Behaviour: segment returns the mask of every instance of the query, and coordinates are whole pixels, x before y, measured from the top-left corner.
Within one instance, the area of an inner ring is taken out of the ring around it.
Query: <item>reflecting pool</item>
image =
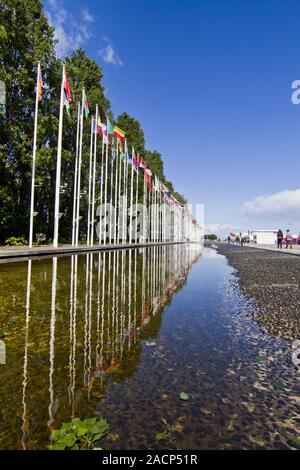
[[[0,399],[0,449],[45,449],[50,443],[51,430],[74,418],[105,417],[110,425],[110,432],[100,446],[109,449],[145,449],[293,448],[293,438],[299,431],[299,373],[293,368],[289,344],[264,332],[250,317],[255,304],[246,301],[239,293],[235,277],[225,258],[209,248],[202,250],[194,245],[173,245],[130,250],[125,250],[29,260],[15,263],[0,264]],[[155,435],[164,431],[169,438],[157,442]],[[188,401],[179,399],[182,392],[188,394]]]

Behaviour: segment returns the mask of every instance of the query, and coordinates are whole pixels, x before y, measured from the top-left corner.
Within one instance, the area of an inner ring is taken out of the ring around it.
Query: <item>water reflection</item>
[[[0,274],[0,331],[7,331],[7,362],[0,367],[1,393],[0,448],[12,448],[29,449],[44,448],[49,443],[50,429],[78,416],[89,417],[94,415],[96,406],[104,398],[112,383],[122,383],[134,373],[140,359],[142,339],[154,340],[159,330],[164,305],[170,302],[173,294],[184,284],[190,268],[200,256],[199,249],[180,245],[150,247],[137,250],[103,252],[49,259],[30,260],[26,263],[2,264]]]

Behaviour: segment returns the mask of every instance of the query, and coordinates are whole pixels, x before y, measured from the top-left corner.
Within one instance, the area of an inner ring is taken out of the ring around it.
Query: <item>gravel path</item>
[[[270,333],[277,336],[281,336],[290,340],[300,339],[300,257],[292,256],[279,253],[225,244],[221,244],[218,248],[218,252],[226,256],[230,265],[232,265],[237,271],[240,286],[243,293],[248,299],[254,299],[259,308],[254,315],[261,325]]]

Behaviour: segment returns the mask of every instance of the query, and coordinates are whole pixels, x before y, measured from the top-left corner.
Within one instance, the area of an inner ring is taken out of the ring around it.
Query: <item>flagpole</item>
[[[94,147],[94,151],[93,172],[93,178],[92,195],[92,199],[91,220],[91,227],[90,236],[91,244],[93,247],[94,241],[94,219],[95,199],[95,193],[96,173],[96,166],[97,146],[98,122],[98,103],[96,106],[95,122],[95,126]]]
[[[119,172],[119,176],[118,195],[118,218],[116,219],[118,222],[117,240],[117,244],[119,244],[120,238],[120,229],[122,226],[120,223],[121,215],[123,218],[123,213],[122,215],[120,211],[121,205],[121,197],[122,177],[122,161],[123,161],[120,154],[120,160],[119,164],[120,164]],[[124,158],[123,148],[122,150],[122,155]],[[124,205],[124,201],[123,199],[123,203]]]
[[[113,193],[113,175],[114,165],[113,152],[114,150],[112,146],[112,156],[111,165],[110,184],[110,203],[109,222],[109,244],[111,244],[112,228],[112,211]]]
[[[118,149],[119,145],[118,138],[116,142],[117,147],[116,152],[116,164],[115,183],[115,202],[114,215],[115,213],[114,220],[114,244],[118,243],[117,242],[117,213],[118,209],[117,206],[118,186],[118,168],[119,164],[118,159]]]
[[[138,219],[138,185],[139,167],[139,163],[138,156],[136,162],[137,162],[136,173],[136,211],[135,228],[135,243],[137,243],[138,239],[137,235]]]
[[[131,245],[132,239],[132,226],[131,228],[132,222],[132,213],[133,195],[133,170],[134,153],[134,149],[132,146],[132,155],[131,174],[131,181],[130,200],[130,223],[129,227],[130,227],[129,238],[129,242]]]
[[[29,248],[32,248],[33,234],[33,228],[34,206],[34,201],[35,179],[35,172],[36,156],[37,134],[38,113],[39,91],[39,77],[41,76],[40,63],[39,61],[38,64],[37,76],[36,91],[35,110],[34,127],[33,146],[32,167],[31,190],[30,214],[29,242]]]
[[[77,211],[76,218],[76,229],[75,244],[76,248],[78,246],[79,232],[79,222],[80,202],[81,196],[80,192],[81,182],[81,171],[82,155],[82,151],[83,129],[83,121],[84,103],[84,99],[85,91],[83,87],[82,90],[82,102],[81,107],[80,128],[80,132],[79,153],[78,172],[77,193],[77,202],[76,213]]]
[[[128,151],[127,142],[125,141],[126,142],[125,147],[125,155],[124,176],[124,185],[125,203],[123,203],[123,227],[122,242],[125,243],[127,242],[127,207],[128,187]]]
[[[57,154],[56,171],[56,175],[55,198],[54,223],[53,247],[57,248],[58,244],[59,215],[60,188],[61,176],[61,162],[62,140],[63,117],[64,97],[64,81],[65,67],[63,64],[63,71],[61,88],[60,103],[59,123],[58,140]]]
[[[100,217],[102,216],[102,212],[103,194],[103,186],[104,166],[104,137],[103,128],[102,130],[102,151],[101,168],[101,172],[100,191],[100,206],[101,210],[100,213]],[[99,246],[102,242],[102,218],[100,219],[99,230]]]
[[[78,164],[79,142],[80,120],[80,103],[79,101],[78,106],[77,124],[76,145],[75,168],[74,176],[74,180],[73,201],[73,207],[72,228],[72,246],[76,245],[75,244],[75,240],[76,218],[76,206],[78,202],[77,199],[77,184],[78,168]]]
[[[109,144],[108,135],[108,117],[107,119],[107,123],[106,134],[107,132],[106,139],[106,155],[105,174],[105,188],[104,193],[105,191],[104,200],[104,207],[105,211],[104,218],[104,245],[106,242],[106,235],[107,215],[107,186],[108,166],[108,142]]]
[[[89,169],[88,190],[88,212],[87,233],[87,245],[90,245],[90,237],[91,209],[91,195],[92,173],[93,153],[93,135],[94,117],[92,117],[91,120],[91,125],[90,146],[90,152]]]
[[[147,190],[146,179],[144,175],[144,186],[143,205],[143,242],[145,243],[147,240],[147,230],[146,223],[147,217],[146,219],[147,213]]]

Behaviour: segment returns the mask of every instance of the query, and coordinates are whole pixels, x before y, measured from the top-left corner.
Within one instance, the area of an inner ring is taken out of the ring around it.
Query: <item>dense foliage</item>
[[[53,28],[49,25],[40,0],[0,0],[0,79],[4,82],[6,89],[6,105],[0,108],[0,244],[9,237],[28,236],[30,192],[36,74],[37,61],[41,61],[44,86],[43,98],[41,102],[38,121],[37,163],[36,172],[35,210],[38,214],[35,219],[35,233],[44,233],[48,241],[52,238],[58,122],[62,62],[56,58]],[[82,185],[87,188],[87,171],[89,155],[89,139],[90,119],[98,102],[101,119],[107,115],[113,120],[113,114],[102,83],[103,74],[99,65],[82,50],[77,50],[65,59],[72,96],[70,118],[65,112],[64,119],[62,159],[62,182],[65,188],[61,198],[61,210],[64,222],[60,224],[60,241],[69,241],[71,233],[72,201],[76,135],[77,104],[80,99],[81,89],[84,84],[90,108],[90,117],[85,120],[83,150]],[[153,172],[174,192],[173,184],[166,181],[162,158],[159,152],[146,150],[144,133],[139,122],[125,112],[116,119],[116,124],[126,131],[129,145],[133,145],[148,164]],[[81,202],[82,227],[86,226],[87,203],[85,195]],[[174,193],[178,200],[186,202],[180,194]]]

